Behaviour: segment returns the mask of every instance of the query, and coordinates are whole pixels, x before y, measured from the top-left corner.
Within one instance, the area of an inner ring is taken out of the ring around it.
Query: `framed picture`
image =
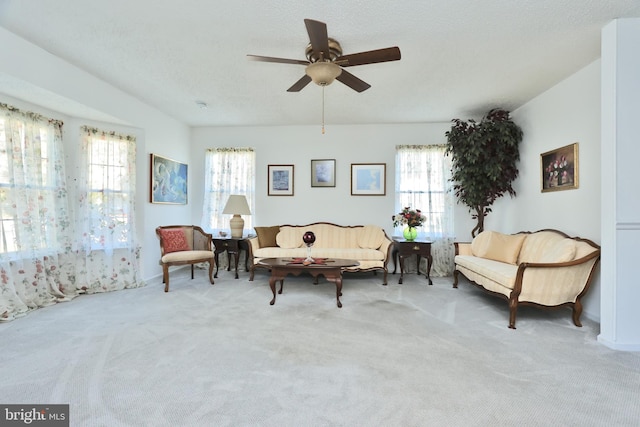
[[[319,159],[317,160],[311,160],[311,187],[335,187],[335,159]]]
[[[294,165],[268,165],[268,196],[294,196]]]
[[[188,174],[188,165],[177,161],[153,154],[150,154],[150,202],[162,204],[187,204]]]
[[[372,163],[368,164],[360,163],[351,164],[351,195],[379,195],[384,196],[386,193],[386,163]]]
[[[540,154],[541,168],[541,191],[545,192],[574,189],[578,188],[579,181],[578,158],[578,142],[553,150]]]

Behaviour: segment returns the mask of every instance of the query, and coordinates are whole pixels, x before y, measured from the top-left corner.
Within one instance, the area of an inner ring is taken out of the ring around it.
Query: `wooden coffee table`
[[[301,263],[299,258],[266,258],[259,261],[258,264],[271,270],[271,276],[269,282],[273,297],[269,304],[274,306],[276,299],[276,282],[280,280],[280,288],[278,294],[282,293],[284,278],[289,274],[297,276],[303,273],[308,273],[317,279],[318,275],[323,275],[326,280],[336,284],[336,293],[337,305],[340,309],[342,306],[340,299],[342,287],[342,273],[344,268],[360,265],[358,261],[345,259],[325,259],[322,263],[305,265]]]

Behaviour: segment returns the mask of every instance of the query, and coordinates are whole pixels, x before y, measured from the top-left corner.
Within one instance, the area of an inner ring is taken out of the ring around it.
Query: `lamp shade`
[[[223,210],[222,214],[230,214],[249,215],[251,214],[250,209],[245,196],[243,195],[230,195],[228,200]]]
[[[230,195],[228,200],[223,210],[222,214],[232,214],[233,216],[230,221],[231,238],[242,238],[244,226],[244,221],[239,215],[249,215],[251,214],[245,195]]]

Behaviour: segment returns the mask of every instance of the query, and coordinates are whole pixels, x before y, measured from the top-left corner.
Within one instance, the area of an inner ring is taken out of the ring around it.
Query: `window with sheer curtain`
[[[4,104],[0,104],[0,279],[0,320],[10,320],[21,316],[34,309],[70,299],[77,294],[75,278],[75,257],[73,249],[73,222],[67,197],[62,139],[62,122],[44,117],[36,113],[26,112]]]
[[[78,230],[77,234],[80,275],[85,279],[86,292],[99,292],[140,286],[142,282],[139,276],[139,246],[137,242],[135,227],[136,161],[136,137],[88,127],[83,127],[79,159],[78,196]]]
[[[145,285],[139,277],[139,248],[135,240],[135,138],[84,127],[79,142],[79,160],[74,170],[77,198],[72,203],[68,196],[70,183],[66,178],[62,138],[62,122],[0,103],[0,321],[11,320],[37,308],[68,300],[82,293],[103,292]]]
[[[396,145],[395,212],[399,212],[405,207],[420,209],[426,217],[425,223],[418,229],[420,237],[431,240],[433,261],[432,272],[433,276],[444,276],[449,275],[453,272],[454,242],[454,199],[450,189],[451,165],[449,157],[445,155],[446,146],[442,145]],[[402,235],[402,227],[398,227],[395,234]]]
[[[245,195],[251,212],[255,213],[255,153],[253,148],[216,148],[207,150],[205,157],[205,188],[201,226],[208,232],[216,234],[220,231],[229,231],[229,221],[232,215],[222,213],[229,196],[233,194]],[[248,234],[253,228],[252,215],[243,215],[244,223],[244,234]]]

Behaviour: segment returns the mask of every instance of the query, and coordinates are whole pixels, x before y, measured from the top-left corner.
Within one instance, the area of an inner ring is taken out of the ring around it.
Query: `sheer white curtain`
[[[205,190],[201,225],[205,231],[216,234],[223,230],[229,231],[229,222],[231,215],[221,214],[230,195],[235,194],[245,195],[251,212],[255,214],[255,151],[251,148],[217,148],[207,150],[205,157]],[[253,228],[252,215],[243,215],[244,223],[244,234],[249,233]]]
[[[433,241],[432,248],[433,263],[431,274],[435,276],[446,276],[452,274],[454,266],[453,262],[454,254],[454,196],[450,189],[451,164],[449,157],[445,155],[446,145],[398,145],[396,149],[396,175],[395,202],[396,212],[400,212],[402,208],[407,207],[414,209],[420,209],[427,219],[423,226],[418,229],[419,236]],[[403,230],[399,227],[395,232],[400,235]]]
[[[75,283],[75,255],[73,249],[73,232],[65,182],[65,169],[62,142],[62,122],[51,120],[34,113],[24,112],[0,103],[0,209],[2,214],[0,221],[0,320],[11,320],[32,310],[74,297],[77,293]]]
[[[140,249],[136,238],[135,221],[136,137],[99,130],[95,128],[82,127],[79,160],[77,221],[78,267],[78,286],[87,293],[103,292],[138,287],[144,284],[140,277],[139,260]]]

